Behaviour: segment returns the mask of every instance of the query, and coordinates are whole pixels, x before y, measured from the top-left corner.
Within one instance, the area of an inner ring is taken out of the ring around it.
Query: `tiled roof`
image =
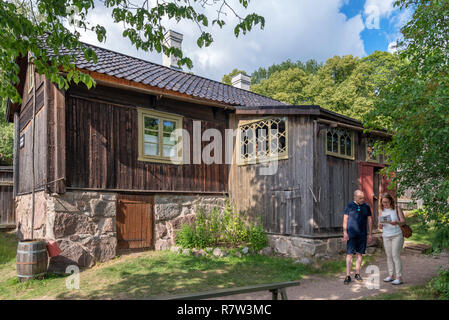
[[[77,54],[76,66],[82,69],[107,75],[143,84],[192,96],[234,106],[258,107],[267,106],[273,107],[278,106],[285,106],[285,103],[248,91],[224,84],[220,82],[173,69],[140,59],[106,49],[87,44],[84,44],[94,50],[98,59],[97,63],[88,62],[82,54]],[[64,53],[68,53],[68,50],[60,50]]]

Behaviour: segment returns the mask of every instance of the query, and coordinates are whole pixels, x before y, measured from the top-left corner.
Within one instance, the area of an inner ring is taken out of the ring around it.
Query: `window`
[[[380,154],[375,152],[375,146],[376,140],[372,138],[367,138],[366,141],[366,161],[368,162],[372,162],[379,163],[379,158]]]
[[[340,157],[354,160],[354,137],[353,132],[346,129],[340,128],[332,128],[327,130],[326,154]]]
[[[286,116],[279,118],[268,118],[260,120],[255,120],[242,122],[239,125],[239,138],[238,136],[239,145],[238,164],[244,164],[264,162],[268,161],[284,159],[288,159],[288,138],[287,140],[288,125]]]
[[[181,164],[182,154],[182,150],[181,146],[182,138],[181,136],[175,136],[175,129],[182,129],[182,117],[176,115],[145,109],[138,109],[139,133],[139,160],[144,161]]]

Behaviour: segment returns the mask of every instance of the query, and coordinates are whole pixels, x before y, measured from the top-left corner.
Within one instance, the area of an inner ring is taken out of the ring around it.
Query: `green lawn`
[[[66,283],[67,277],[50,274],[43,280],[34,280],[23,283],[17,282],[15,260],[16,242],[13,235],[0,233],[1,256],[0,273],[0,299],[122,299],[186,293],[225,288],[286,281],[299,280],[306,274],[319,274],[328,275],[345,271],[345,263],[344,258],[328,261],[322,261],[311,266],[307,266],[294,263],[295,259],[280,257],[269,257],[257,255],[246,256],[241,258],[229,256],[224,258],[216,258],[185,256],[166,251],[149,251],[124,255],[80,272],[80,290],[66,290]],[[369,263],[371,257],[366,257],[364,263]]]
[[[400,289],[396,292],[392,293],[386,293],[371,297],[366,298],[365,300],[435,300],[439,298],[438,296],[434,294],[432,290],[426,285],[422,285],[420,286],[414,286]]]
[[[419,243],[431,245],[431,241],[433,233],[433,227],[431,226],[426,227],[421,223],[418,215],[414,214],[413,210],[406,213],[406,218],[407,224],[411,227],[413,232],[411,237],[405,240],[408,242]]]

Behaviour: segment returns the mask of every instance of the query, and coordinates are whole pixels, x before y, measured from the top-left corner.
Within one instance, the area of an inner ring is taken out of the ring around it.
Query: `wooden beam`
[[[299,106],[295,107],[283,108],[279,107],[275,108],[257,109],[237,109],[234,113],[241,115],[274,115],[278,114],[287,115],[319,115],[320,111],[318,106]]]
[[[326,124],[331,126],[335,126],[352,129],[353,130],[362,132],[366,129],[364,128],[346,124],[340,122],[327,120],[319,118],[317,121],[320,123]],[[373,130],[369,132],[371,133],[386,137],[392,137],[392,134],[382,131],[377,130]],[[319,129],[318,132],[319,134]]]
[[[55,150],[54,157],[54,173],[55,187],[54,191],[59,194],[65,193],[66,189],[65,181],[66,175],[66,146],[65,99],[65,93],[63,90],[59,90],[54,84],[53,87],[53,99],[54,106],[53,110],[54,114],[54,145]]]
[[[13,158],[13,198],[14,200],[17,195],[18,191],[19,175],[19,142],[20,136],[19,127],[19,113],[15,111],[14,116],[14,137]]]

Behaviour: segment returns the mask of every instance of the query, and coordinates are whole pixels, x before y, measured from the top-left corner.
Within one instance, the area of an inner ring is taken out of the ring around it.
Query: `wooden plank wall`
[[[315,170],[316,174],[315,181],[315,189],[320,195],[320,201],[315,204],[314,208],[315,234],[329,235],[336,234],[340,234],[343,220],[344,209],[349,202],[353,200],[353,192],[360,187],[360,162],[365,160],[365,140],[362,133],[358,132],[354,132],[354,140],[355,160],[351,160],[329,155],[326,155],[326,129],[322,128],[316,138],[316,155]]]
[[[288,116],[288,138],[289,158],[285,160],[278,160],[278,171],[273,175],[260,175],[258,171],[264,164],[237,165],[235,161],[238,147],[234,148],[234,159],[229,178],[229,190],[232,201],[239,210],[246,211],[251,215],[263,218],[265,228],[269,233],[278,234],[311,235],[313,226],[310,222],[313,210],[313,198],[308,186],[313,186],[313,124],[308,116]],[[233,116],[230,121],[231,128],[237,128],[239,120],[255,118],[250,116]],[[290,210],[291,215],[287,214]]]
[[[7,227],[11,227],[15,226],[15,213],[14,209],[13,186],[13,167],[0,167],[0,228]]]
[[[32,174],[32,124],[33,102],[33,90],[29,92],[28,73],[27,80],[24,86],[23,101],[19,116],[19,120],[17,125],[19,125],[19,136],[25,136],[25,143],[23,147],[18,149],[18,167],[17,169],[19,173],[17,191],[18,195],[30,193],[32,188],[32,179],[30,178]],[[35,139],[35,174],[36,190],[43,190],[45,185],[46,178],[47,154],[46,146],[47,132],[47,109],[45,106],[45,77],[40,75],[36,74],[36,98]]]
[[[201,120],[202,131],[211,128],[219,129],[224,140],[224,132],[227,123],[224,111],[205,106],[195,105],[178,101],[162,99],[157,99],[151,96],[128,91],[123,91],[100,86],[89,93],[81,88],[72,88],[68,94],[66,111],[67,145],[66,157],[67,161],[67,187],[96,189],[119,190],[203,192],[226,192],[228,170],[226,164],[188,164],[178,165],[154,163],[138,161],[138,118],[137,107],[146,107],[158,110],[183,115],[183,128],[187,130],[192,138],[193,120]],[[193,150],[192,139],[190,139],[190,150]],[[203,142],[203,147],[210,142]]]

